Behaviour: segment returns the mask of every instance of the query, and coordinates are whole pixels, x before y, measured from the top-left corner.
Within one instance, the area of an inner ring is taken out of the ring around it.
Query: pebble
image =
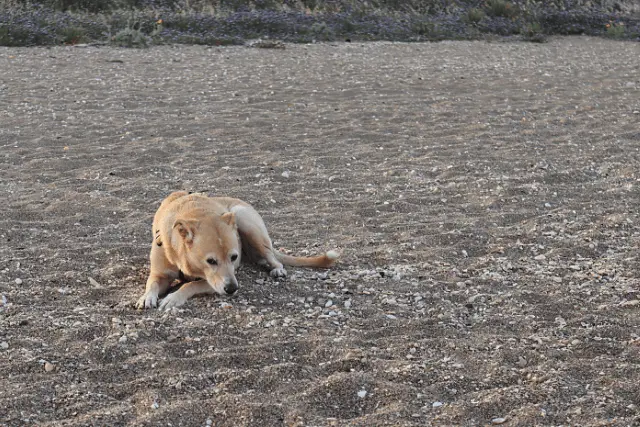
[[[6,350],[7,348],[8,350],[9,344],[5,341],[4,341],[0,343],[0,349]]]
[[[281,173],[282,177],[287,178],[291,177],[290,176],[290,175],[289,171],[285,171]]]
[[[442,402],[436,401],[437,402],[433,402],[432,405],[433,408],[438,408],[444,405]]]
[[[212,421],[211,419],[207,419],[205,422],[205,423],[207,426],[211,426],[212,425]]]
[[[367,394],[367,391],[363,389],[363,390],[358,391],[357,395],[358,395],[359,398],[365,398]]]
[[[121,343],[126,343],[128,339],[126,335],[124,335],[120,337],[118,341]]]
[[[344,307],[347,308],[351,308],[352,304],[351,300],[348,300],[344,302]]]
[[[158,403],[154,401],[152,405],[150,406],[154,409],[158,409],[159,408],[159,404]]]
[[[325,306],[324,304],[325,308],[328,308],[332,306],[333,305],[333,301],[332,300],[328,300],[325,304]]]
[[[52,363],[48,362],[45,362],[44,367],[44,368],[46,372],[50,372],[54,370],[55,368],[55,367]]]
[[[15,284],[18,285],[22,285],[23,283],[22,279],[18,278],[15,279]]]
[[[535,256],[535,258],[534,259],[539,261],[547,259],[545,258],[547,257],[543,254],[542,254]]]
[[[391,314],[387,314],[386,317],[393,320],[396,319],[398,318],[396,316]]]
[[[495,418],[491,420],[491,423],[494,425],[499,425],[504,423],[508,420],[507,419],[503,417],[498,417],[500,418]]]
[[[191,349],[189,349],[185,351],[185,355],[193,355],[195,354],[195,350]]]
[[[633,306],[640,305],[640,300],[636,299],[637,300],[627,300],[620,303],[621,306]]]

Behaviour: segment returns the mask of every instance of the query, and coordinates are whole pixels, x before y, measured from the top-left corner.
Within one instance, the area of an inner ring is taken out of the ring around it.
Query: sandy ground
[[[156,47],[144,50],[85,47],[0,49],[0,426],[42,425],[257,426],[426,426],[531,425],[640,426],[640,289],[639,284],[640,44],[588,38],[562,38],[543,44],[466,42],[293,45],[281,50],[234,47]],[[336,248],[344,252],[340,265],[329,272],[290,268],[287,280],[275,281],[257,266],[245,265],[239,275],[241,290],[234,298],[197,297],[176,312],[136,311],[131,305],[142,293],[148,268],[152,216],[161,199],[176,188],[230,195],[249,201],[262,213],[277,247],[302,255]]]

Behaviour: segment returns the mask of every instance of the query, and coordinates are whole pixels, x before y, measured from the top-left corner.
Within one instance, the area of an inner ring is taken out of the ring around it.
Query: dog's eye
[[[213,266],[217,265],[217,261],[213,258],[208,258],[207,261],[207,263]]]
[[[238,259],[238,255],[236,254],[232,254],[230,258],[232,262],[234,262]]]

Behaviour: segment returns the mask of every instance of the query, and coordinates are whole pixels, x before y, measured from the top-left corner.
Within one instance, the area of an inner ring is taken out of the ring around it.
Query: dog
[[[166,310],[183,305],[192,295],[213,293],[232,295],[239,289],[235,273],[243,257],[269,269],[271,277],[285,277],[287,273],[283,265],[323,268],[331,267],[339,257],[338,252],[331,250],[320,256],[308,257],[297,257],[284,254],[274,249],[263,220],[256,210],[246,202],[231,197],[209,197],[202,193],[189,193],[181,191],[171,193],[161,204],[153,219],[153,240],[150,255],[150,274],[146,284],[145,292],[135,305],[139,309],[157,307],[160,296],[166,294],[173,282],[178,278],[188,281],[176,291],[165,296],[160,303],[159,309]]]

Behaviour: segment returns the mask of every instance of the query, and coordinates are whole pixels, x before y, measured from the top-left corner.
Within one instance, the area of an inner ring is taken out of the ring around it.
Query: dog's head
[[[235,269],[240,265],[241,247],[234,214],[229,212],[222,215],[205,215],[191,216],[187,218],[177,218],[173,227],[173,237],[182,248],[180,259],[180,269],[192,277],[204,277],[217,294],[234,294],[238,288],[238,283],[235,276]]]

